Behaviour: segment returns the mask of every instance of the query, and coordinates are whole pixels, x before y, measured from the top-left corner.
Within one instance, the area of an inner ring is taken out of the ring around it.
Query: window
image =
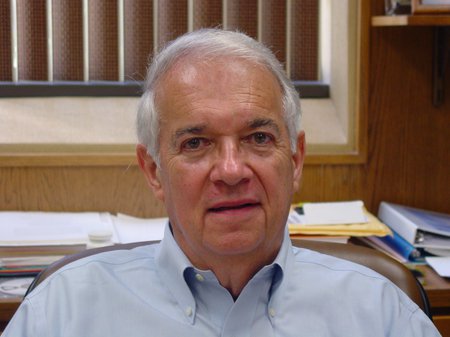
[[[367,38],[364,34],[362,27],[367,19],[365,15],[368,9],[368,4],[357,0],[321,0],[320,23],[321,78],[329,85],[330,94],[328,99],[303,99],[303,126],[306,131],[307,140],[311,162],[339,162],[359,163],[365,160],[364,148],[366,133],[364,122],[364,103],[361,96],[361,89],[363,85],[360,72],[364,60],[361,55],[362,40]]]
[[[0,16],[4,32],[0,47],[0,56],[3,61],[0,67],[1,95],[5,97],[56,96],[66,95],[75,96],[91,95],[102,96],[135,96],[140,94],[140,83],[144,77],[149,55],[170,40],[183,33],[204,27],[224,27],[228,29],[238,29],[263,42],[272,48],[296,84],[302,88],[302,95],[310,97],[327,95],[327,86],[319,84],[318,57],[319,0],[144,0],[11,0],[2,2],[0,6]]]
[[[303,106],[303,124],[307,134],[308,152],[307,160],[319,163],[337,155],[340,159],[348,155],[359,160],[361,132],[358,106],[359,90],[358,78],[359,2],[354,0],[128,0],[12,0],[0,2],[0,19],[4,28],[0,34],[0,104],[0,164],[10,165],[39,162],[39,157],[67,156],[75,159],[69,162],[91,163],[94,156],[114,157],[113,163],[128,163],[134,159],[134,118],[138,97],[129,97],[139,94],[139,81],[143,80],[148,54],[178,34],[201,27],[222,25],[229,28],[238,28],[263,41],[274,49],[293,80],[313,84],[299,88]],[[51,165],[58,165],[57,159]]]

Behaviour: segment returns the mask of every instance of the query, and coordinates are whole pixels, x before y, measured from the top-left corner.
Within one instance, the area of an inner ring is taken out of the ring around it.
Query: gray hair
[[[139,103],[137,118],[137,131],[138,141],[147,147],[148,152],[159,166],[159,120],[157,108],[155,101],[155,92],[159,81],[181,58],[190,57],[204,60],[224,56],[240,58],[263,66],[273,73],[280,85],[283,97],[284,120],[289,133],[291,149],[294,153],[297,145],[297,137],[300,130],[301,113],[299,96],[292,83],[286,75],[281,64],[270,50],[261,43],[242,33],[217,29],[202,29],[180,36],[169,44],[155,56],[148,70],[143,93]]]

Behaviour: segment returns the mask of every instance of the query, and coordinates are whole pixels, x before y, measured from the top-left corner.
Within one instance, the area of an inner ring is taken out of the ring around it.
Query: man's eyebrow
[[[280,129],[278,125],[273,119],[265,118],[258,118],[253,120],[252,120],[248,123],[248,127],[251,129],[256,129],[262,127],[267,127],[265,126],[272,128],[275,132],[279,134],[280,133]]]
[[[197,125],[194,125],[181,128],[176,130],[172,138],[172,139],[175,144],[177,140],[187,134],[190,135],[197,135],[202,134],[207,127],[205,124],[201,124]],[[268,127],[272,129],[277,133],[280,134],[280,129],[276,122],[272,119],[268,118],[257,118],[252,120],[247,123],[249,129],[256,129],[262,127]]]

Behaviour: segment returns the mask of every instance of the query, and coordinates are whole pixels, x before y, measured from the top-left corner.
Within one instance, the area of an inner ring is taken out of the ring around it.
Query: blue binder
[[[393,249],[405,258],[411,261],[414,261],[422,257],[421,251],[408,242],[396,232],[392,231],[394,236],[389,236],[379,237],[378,239]]]

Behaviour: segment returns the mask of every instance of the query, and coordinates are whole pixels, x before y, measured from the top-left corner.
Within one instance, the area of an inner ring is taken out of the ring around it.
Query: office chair
[[[431,309],[426,292],[420,283],[410,270],[401,263],[395,260],[383,253],[374,249],[353,244],[347,244],[306,240],[292,238],[292,242],[294,246],[301,247],[316,251],[354,262],[358,264],[363,265],[375,271],[384,276],[395,284],[415,302],[424,312],[432,320]]]
[[[352,244],[347,244],[304,240],[293,238],[292,241],[294,246],[301,247],[309,249],[348,260],[366,266],[375,271],[381,274],[390,280],[406,293],[431,319],[431,312],[427,296],[422,286],[410,271],[402,264],[382,253],[373,249]],[[149,242],[148,241],[116,245],[91,249],[67,256],[55,262],[39,273],[29,287],[26,294],[30,293],[35,287],[54,272],[65,265],[81,258],[107,251],[125,249],[131,249],[135,247],[155,243],[157,241]]]

